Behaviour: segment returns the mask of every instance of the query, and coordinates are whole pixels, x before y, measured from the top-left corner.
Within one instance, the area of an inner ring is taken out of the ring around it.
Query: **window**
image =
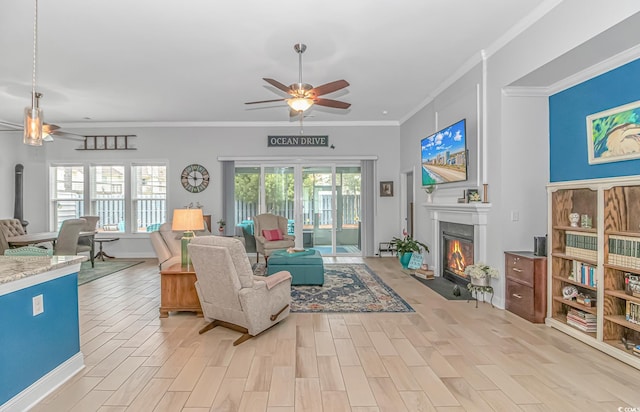
[[[53,222],[54,230],[58,230],[65,219],[76,218],[84,214],[84,185],[85,177],[84,168],[81,164],[71,166],[60,166],[51,168],[51,221]]]
[[[166,221],[166,167],[163,165],[134,165],[132,168],[132,192],[133,196],[132,201],[132,215],[135,217],[136,227],[133,229],[137,232],[149,232],[162,223]]]
[[[99,225],[104,231],[112,231],[125,232],[126,225],[125,200],[125,167],[121,165],[95,165],[91,167],[91,184],[90,188],[91,194],[89,214],[100,216]]]
[[[98,231],[144,233],[150,231],[166,221],[166,166],[162,164],[119,164],[93,165],[85,164],[83,165],[58,165],[50,167],[51,192],[52,203],[51,214],[52,230],[58,230],[63,220],[88,215],[96,215],[100,217]]]

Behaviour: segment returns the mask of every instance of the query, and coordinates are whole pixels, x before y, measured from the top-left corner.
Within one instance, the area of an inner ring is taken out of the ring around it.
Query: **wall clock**
[[[181,182],[184,188],[188,191],[194,193],[198,193],[204,191],[207,187],[209,183],[210,176],[206,168],[201,165],[197,164],[191,164],[184,168],[181,174]]]

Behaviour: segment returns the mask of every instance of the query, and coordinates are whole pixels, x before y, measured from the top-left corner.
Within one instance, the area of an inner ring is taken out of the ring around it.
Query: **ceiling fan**
[[[42,140],[48,142],[54,141],[54,136],[69,139],[71,140],[84,141],[84,136],[72,133],[62,131],[60,127],[54,124],[44,123],[42,127],[43,136]],[[0,131],[18,131],[22,132],[24,129],[24,125],[16,123],[0,120]],[[37,101],[42,97],[42,93],[36,93],[35,97]]]
[[[44,123],[42,128],[43,132],[43,141],[48,142],[54,141],[54,137],[60,137],[66,139],[81,141],[84,141],[84,136],[67,132],[62,131],[60,126],[54,124]],[[22,132],[24,129],[24,125],[1,120],[0,121],[0,132],[5,131],[12,132],[10,131],[18,132]]]
[[[270,78],[263,78],[266,82],[291,96],[292,97],[286,98],[248,102],[244,104],[256,104],[282,101],[286,101],[290,108],[290,116],[295,116],[300,114],[308,109],[313,105],[342,109],[348,109],[351,104],[345,102],[329,99],[319,97],[342,89],[350,85],[346,80],[338,80],[316,87],[302,82],[302,55],[306,49],[306,44],[299,43],[294,45],[294,50],[299,54],[299,81],[288,86]]]

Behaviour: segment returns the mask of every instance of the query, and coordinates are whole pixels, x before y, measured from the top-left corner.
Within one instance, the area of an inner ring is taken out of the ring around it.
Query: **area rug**
[[[292,295],[291,312],[321,312],[325,313],[366,312],[414,312],[414,309],[386,284],[365,264],[325,264],[325,282],[323,286],[304,285],[292,286]],[[264,263],[254,265],[254,274],[263,276],[265,271]]]
[[[114,273],[141,263],[144,261],[134,260],[126,260],[118,259],[116,260],[95,260],[94,268],[91,267],[91,261],[86,261],[81,264],[81,268],[78,274],[78,286]]]
[[[454,295],[453,289],[456,284],[453,282],[440,276],[434,277],[433,279],[427,280],[411,275],[415,279],[439,294],[440,295],[449,300],[475,300],[465,286],[459,286],[460,295],[458,296]]]

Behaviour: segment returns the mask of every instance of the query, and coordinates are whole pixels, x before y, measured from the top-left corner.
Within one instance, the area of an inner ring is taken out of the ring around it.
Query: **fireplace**
[[[474,263],[474,229],[473,225],[462,224],[449,222],[441,222],[441,254],[442,270],[441,275],[445,278],[461,285],[466,286],[468,282],[468,278],[464,273],[465,267]]]

